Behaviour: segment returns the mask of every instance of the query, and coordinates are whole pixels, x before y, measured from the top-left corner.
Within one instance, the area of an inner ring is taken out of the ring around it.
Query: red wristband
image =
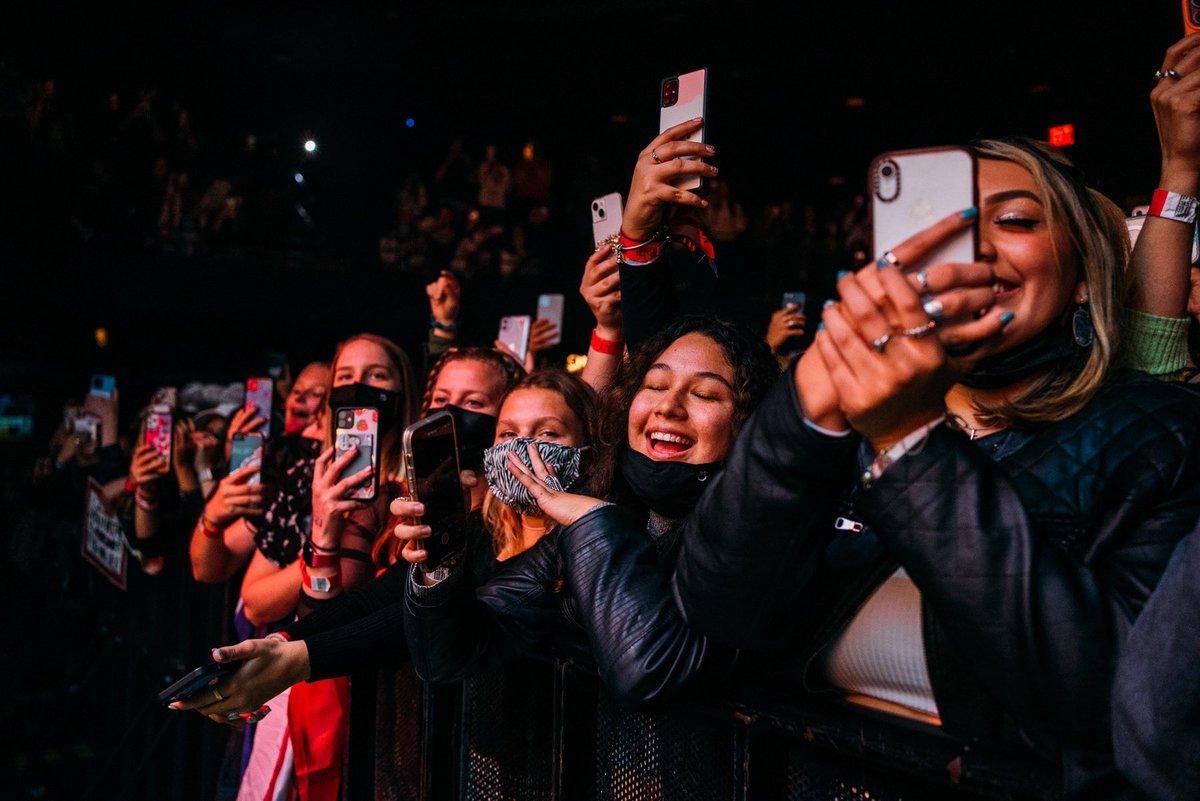
[[[132,493],[136,492],[138,485],[131,477],[127,476],[124,483],[124,491],[127,493]]]
[[[202,529],[202,533],[207,537],[214,539],[222,538],[224,529],[216,527],[207,520],[206,516],[202,514],[199,519],[197,524]]]
[[[648,240],[642,241],[633,240],[622,231],[618,235],[618,257],[620,262],[630,265],[645,265],[655,262],[661,255],[665,237],[661,230]],[[629,257],[632,252],[633,258]]]
[[[1160,189],[1156,189],[1153,194],[1151,204],[1148,210],[1148,215],[1172,220],[1190,225],[1195,224],[1197,217],[1197,202],[1196,198]]]
[[[309,573],[307,566],[301,560],[300,568],[303,586],[314,592],[327,593],[333,592],[341,589],[341,583],[340,572],[336,572],[327,577],[313,576]]]
[[[596,352],[611,355],[621,355],[624,350],[624,345],[623,341],[617,340],[610,340],[600,337],[594,328],[591,339],[590,348]]]

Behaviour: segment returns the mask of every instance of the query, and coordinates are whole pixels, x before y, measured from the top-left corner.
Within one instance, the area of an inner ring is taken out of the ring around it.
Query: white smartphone
[[[701,143],[705,141],[705,130],[708,125],[706,108],[707,102],[707,67],[695,71],[662,79],[660,90],[660,115],[659,134],[671,127],[698,117],[705,118],[704,125],[688,137],[688,141]],[[695,191],[703,188],[705,184],[704,177],[696,175],[683,175],[671,181],[677,188]]]
[[[619,235],[623,214],[623,202],[620,193],[614,192],[593,199],[591,203],[592,226],[595,249],[599,249],[604,243],[613,239]]]
[[[975,158],[971,152],[962,147],[938,147],[925,149],[889,152],[876,157],[871,164],[869,176],[874,259],[878,258],[914,235],[949,215],[978,205]],[[977,254],[977,223],[946,242],[928,256],[922,264],[974,262]],[[903,264],[904,269],[918,268],[921,264]]]
[[[497,339],[511,351],[519,361],[524,362],[528,350],[530,331],[532,320],[529,315],[518,315],[516,316],[506,316],[501,319]]]
[[[537,306],[537,319],[547,319],[556,326],[558,332],[548,345],[555,346],[561,343],[564,305],[564,294],[543,294],[538,297]]]

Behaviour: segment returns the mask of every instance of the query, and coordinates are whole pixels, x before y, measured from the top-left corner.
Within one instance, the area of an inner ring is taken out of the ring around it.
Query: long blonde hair
[[[1104,384],[1121,355],[1120,319],[1128,287],[1129,240],[1122,211],[1105,196],[1085,186],[1077,169],[1059,151],[1046,144],[1024,139],[984,140],[971,146],[978,158],[1006,161],[1022,166],[1033,176],[1043,203],[1053,243],[1066,242],[1070,251],[1054,255],[1075,262],[1081,279],[1086,282],[1094,334],[1091,347],[1035,381],[1021,393],[997,403],[975,402],[983,424],[1001,427],[1023,427],[1060,421],[1078,412]],[[1061,320],[1053,324],[1069,326],[1073,307],[1069,303]]]

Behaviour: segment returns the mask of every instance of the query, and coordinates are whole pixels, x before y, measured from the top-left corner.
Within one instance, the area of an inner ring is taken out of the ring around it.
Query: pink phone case
[[[168,414],[152,412],[147,415],[145,437],[146,444],[152,447],[164,460],[164,467],[159,469],[160,474],[169,472],[172,452],[172,416]]]

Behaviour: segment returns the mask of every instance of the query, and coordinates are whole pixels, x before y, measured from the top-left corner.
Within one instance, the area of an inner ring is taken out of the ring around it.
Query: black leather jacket
[[[1010,431],[973,442],[944,426],[886,470],[870,489],[859,491],[855,441],[825,436],[803,422],[790,370],[748,421],[726,465],[683,529],[674,589],[690,625],[720,641],[744,647],[792,648],[805,665],[839,632],[883,579],[902,564],[922,593],[925,647],[934,696],[946,731],[965,737],[998,736],[1017,728],[1024,739],[1053,754],[1074,748],[1109,753],[1108,699],[1118,645],[1156,584],[1177,541],[1190,531],[1200,514],[1200,400],[1187,389],[1136,375],[1117,379],[1070,419],[1026,432]]]
[[[405,626],[417,674],[429,682],[454,681],[490,668],[527,650],[546,650],[594,666],[610,694],[619,703],[630,705],[666,698],[703,679],[724,677],[734,664],[736,651],[709,642],[686,626],[672,596],[669,573],[658,562],[653,540],[632,514],[616,505],[604,505],[589,512],[571,525],[551,532],[527,551],[503,563],[494,576],[476,589],[469,584],[467,572],[460,568],[436,586],[418,589],[411,581],[406,595]]]

